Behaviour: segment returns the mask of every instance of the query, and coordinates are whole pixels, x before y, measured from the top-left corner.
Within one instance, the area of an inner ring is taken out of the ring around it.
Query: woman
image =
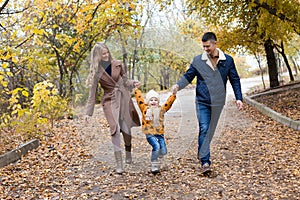
[[[133,104],[129,91],[138,86],[140,81],[128,80],[126,73],[122,66],[121,62],[117,60],[113,60],[110,52],[106,45],[102,43],[96,43],[91,52],[91,62],[89,75],[87,79],[87,85],[89,85],[90,89],[86,112],[87,116],[92,116],[94,109],[95,102],[97,94],[97,87],[99,82],[104,92],[101,102],[105,116],[109,124],[110,128],[111,139],[114,147],[114,153],[116,161],[116,173],[121,174],[124,172],[121,149],[120,145],[121,141],[120,136],[121,131],[124,139],[126,155],[125,162],[129,164],[132,162],[131,151],[131,127],[136,126],[140,126],[139,116]]]

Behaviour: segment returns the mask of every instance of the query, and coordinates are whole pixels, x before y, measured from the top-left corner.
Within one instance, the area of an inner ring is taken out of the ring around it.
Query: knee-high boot
[[[120,151],[116,151],[115,153],[114,151],[116,163],[116,170],[115,170],[117,174],[122,174],[124,171],[122,157],[122,152]]]
[[[125,144],[125,154],[126,158],[125,156],[125,161],[127,164],[131,164],[132,162],[131,147],[131,145],[127,146]]]

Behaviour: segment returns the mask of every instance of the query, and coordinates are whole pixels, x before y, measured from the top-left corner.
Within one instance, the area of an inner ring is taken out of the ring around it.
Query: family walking
[[[158,93],[153,90],[148,91],[145,100],[140,89],[140,82],[136,80],[129,80],[121,62],[113,59],[108,47],[101,43],[96,43],[91,52],[91,62],[89,75],[87,79],[87,83],[90,87],[90,91],[86,108],[86,122],[92,116],[96,100],[98,84],[104,91],[101,101],[104,113],[110,127],[110,133],[113,146],[116,165],[115,173],[122,174],[124,171],[121,142],[121,133],[123,138],[125,146],[125,162],[130,165],[132,161],[131,151],[132,145],[131,127],[140,126],[149,144],[152,148],[150,161],[151,165],[151,172],[156,173],[160,172],[160,165],[163,158],[167,153],[166,143],[164,137],[164,114],[169,110],[176,99],[176,93],[192,82],[195,77],[197,77],[195,102],[199,128],[198,141],[197,157],[200,161],[202,174],[211,172],[210,147],[210,143],[213,137],[222,110],[225,103],[226,93],[226,84],[228,79],[234,91],[238,110],[242,109],[243,106],[240,80],[232,57],[222,52],[216,45],[217,40],[216,35],[212,32],[206,32],[202,38],[202,44],[205,52],[195,57],[189,68],[180,79],[172,88],[172,92],[167,101],[160,105],[160,98]],[[131,98],[131,91],[134,90],[137,105],[142,114],[141,118],[142,124],[140,122],[140,118],[134,105]]]

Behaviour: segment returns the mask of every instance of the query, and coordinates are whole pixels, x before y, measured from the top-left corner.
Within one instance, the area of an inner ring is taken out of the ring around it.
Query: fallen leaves
[[[246,106],[246,115],[252,118],[252,123],[247,125],[251,127],[242,131],[229,128],[223,131],[225,134],[220,138],[221,142],[216,145],[220,151],[217,155],[218,157],[223,154],[227,155],[228,149],[234,157],[231,159],[226,161],[227,165],[223,166],[223,170],[229,171],[231,176],[238,179],[238,187],[246,186],[248,187],[238,192],[239,196],[236,198],[240,199],[247,198],[247,195],[251,194],[252,198],[280,199],[284,198],[295,199],[300,193],[299,191],[295,192],[294,188],[300,186],[300,177],[293,172],[299,167],[299,157],[297,152],[299,147],[299,132],[286,127],[262,115],[250,107]],[[226,145],[227,150],[222,147],[222,143]]]
[[[68,180],[68,174],[73,172],[73,170],[69,170],[71,166],[75,166],[87,160],[89,156],[82,147],[82,143],[78,137],[77,133],[74,132],[74,127],[70,126],[67,128],[54,130],[55,134],[50,137],[45,136],[37,149],[31,152],[16,163],[9,165],[1,169],[1,185],[3,188],[0,193],[1,199],[12,198],[14,199],[20,197],[25,199],[36,198],[44,198],[60,196],[63,192],[66,185],[70,184],[70,180]]]
[[[299,132],[286,127],[264,116],[252,108],[246,105],[244,111],[237,113],[234,105],[227,105],[226,113],[220,135],[215,137],[216,143],[211,147],[212,167],[216,175],[212,177],[201,176],[199,162],[196,158],[197,140],[197,130],[191,126],[191,134],[186,136],[185,145],[189,140],[189,145],[182,146],[182,138],[178,135],[176,126],[178,118],[169,118],[169,125],[172,124],[172,128],[168,129],[167,144],[169,153],[165,161],[165,165],[160,174],[154,175],[149,172],[149,163],[151,149],[143,136],[136,132],[133,139],[133,154],[134,164],[125,166],[126,172],[122,175],[117,175],[113,172],[114,162],[109,132],[101,113],[91,120],[91,127],[87,127],[79,120],[62,121],[52,134],[44,137],[39,148],[31,152],[16,163],[0,169],[0,199],[297,199],[300,195],[300,178],[299,169],[300,163],[299,154],[300,136]]]
[[[263,95],[256,98],[254,99],[257,101],[269,107],[279,113],[292,119],[296,121],[300,121],[300,86],[299,88],[287,90],[288,91],[282,91],[274,94]]]

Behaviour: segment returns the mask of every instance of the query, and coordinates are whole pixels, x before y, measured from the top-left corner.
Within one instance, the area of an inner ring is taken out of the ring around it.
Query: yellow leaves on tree
[[[34,86],[33,95],[31,99],[30,105],[22,107],[21,102],[24,101],[24,98],[29,98],[29,94],[27,88],[18,88],[14,89],[11,93],[11,98],[9,99],[10,109],[12,111],[10,115],[1,116],[6,118],[1,120],[14,128],[16,132],[25,132],[31,135],[37,134],[42,132],[48,129],[48,127],[53,128],[54,120],[58,119],[64,116],[68,109],[68,105],[66,100],[60,97],[56,88],[53,84],[48,81],[44,81],[39,83]]]
[[[65,112],[68,108],[67,101],[59,96],[58,92],[55,86],[51,83],[47,81],[43,81],[35,85],[33,92],[33,96],[32,98],[31,105],[33,110],[39,117],[46,118],[51,121],[51,126],[53,126],[53,124],[54,120],[59,118],[63,116]]]

